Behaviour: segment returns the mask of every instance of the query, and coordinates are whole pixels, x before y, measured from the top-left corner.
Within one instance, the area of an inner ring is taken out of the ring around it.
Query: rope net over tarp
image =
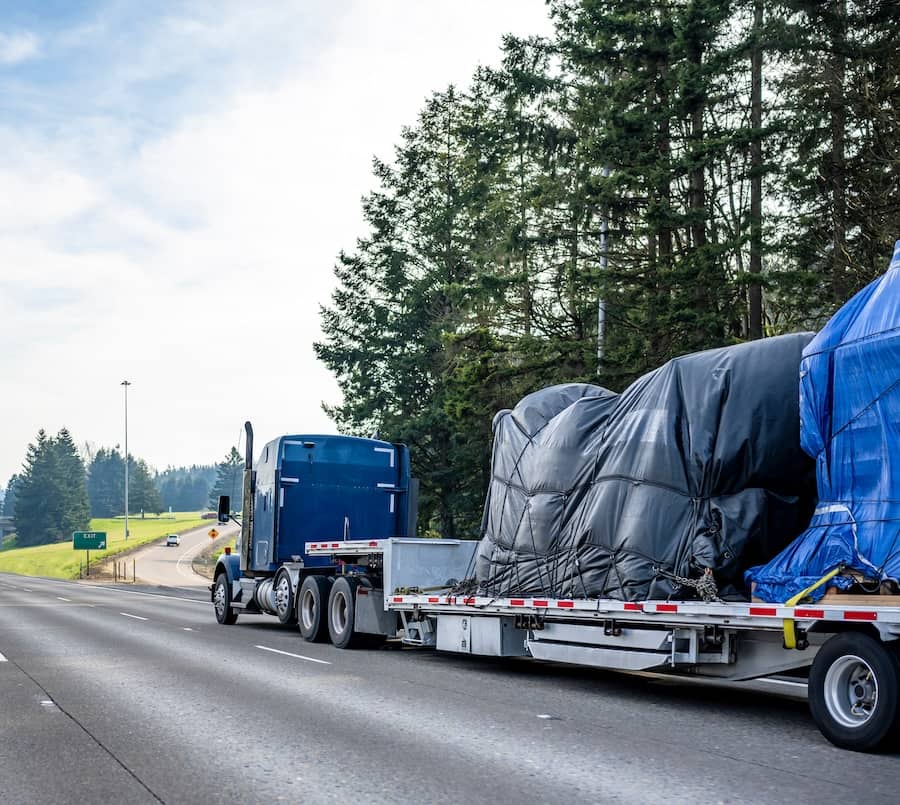
[[[566,384],[537,391],[495,418],[491,478],[474,569],[480,592],[495,596],[605,597],[629,601],[696,595],[683,579],[714,580],[720,592],[741,584],[745,568],[773,557],[806,526],[815,503],[814,464],[800,446],[797,376],[802,352],[813,335],[794,334],[683,356],[638,379],[621,394],[588,384]]]

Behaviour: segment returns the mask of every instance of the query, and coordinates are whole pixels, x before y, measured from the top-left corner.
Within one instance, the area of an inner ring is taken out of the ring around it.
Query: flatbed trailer
[[[808,668],[809,703],[813,718],[824,735],[836,745],[855,750],[871,750],[900,734],[900,598],[896,596],[846,597],[853,601],[793,605],[718,601],[623,601],[603,599],[566,599],[538,596],[500,598],[453,592],[471,572],[475,541],[390,538],[306,543],[308,556],[330,557],[330,565],[340,569],[341,591],[329,597],[327,614],[301,593],[296,603],[299,626],[327,619],[333,642],[343,648],[372,639],[397,638],[405,644],[480,656],[515,656],[627,672],[646,671],[686,677],[738,682]],[[321,639],[322,627],[316,635],[303,634],[309,639]]]

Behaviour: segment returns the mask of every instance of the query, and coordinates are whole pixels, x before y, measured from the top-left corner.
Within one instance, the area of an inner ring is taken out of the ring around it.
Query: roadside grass
[[[129,517],[129,539],[125,541],[123,517],[91,520],[89,530],[107,533],[107,549],[100,551],[90,551],[91,566],[103,559],[117,555],[162,538],[171,533],[176,533],[210,523],[210,519],[202,519],[199,512],[175,513],[158,518]],[[0,552],[0,571],[29,576],[39,576],[66,579],[77,579],[86,558],[84,551],[74,551],[71,538],[64,541],[45,545],[19,548],[8,548]]]
[[[217,561],[224,551],[226,546],[230,547],[234,554],[236,546],[236,536],[220,537],[213,541],[192,559],[192,569],[199,575],[212,579]]]

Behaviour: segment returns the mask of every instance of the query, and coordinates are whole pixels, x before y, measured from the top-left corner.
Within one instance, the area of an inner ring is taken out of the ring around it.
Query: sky
[[[253,422],[257,446],[283,433],[336,433],[321,404],[341,399],[336,381],[314,356],[312,344],[320,338],[319,307],[329,302],[336,256],[365,234],[360,201],[373,188],[372,157],[390,158],[403,126],[413,124],[427,97],[451,83],[465,87],[477,65],[499,63],[501,36],[547,34],[551,29],[544,0],[304,0],[137,3],[127,0],[25,0],[0,7],[0,487],[20,468],[40,428],[53,435],[66,426],[79,446],[124,448],[127,388],[128,451],[155,469],[220,462],[233,444],[242,451],[242,422]]]

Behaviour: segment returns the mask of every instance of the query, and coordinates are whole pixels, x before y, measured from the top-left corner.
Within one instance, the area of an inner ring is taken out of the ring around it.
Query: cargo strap
[[[839,565],[814,583],[790,598],[785,603],[786,606],[794,607],[808,595],[844,570],[844,564]],[[784,645],[785,649],[794,649],[798,647],[795,624],[794,619],[783,619]]]

